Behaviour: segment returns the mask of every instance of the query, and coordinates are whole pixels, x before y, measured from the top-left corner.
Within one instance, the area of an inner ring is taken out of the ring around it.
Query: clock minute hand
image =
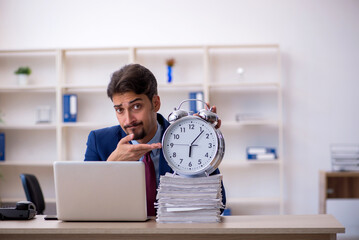
[[[200,136],[204,131],[203,129],[198,136],[194,139],[190,145],[191,147],[193,144]]]
[[[203,129],[198,136],[193,140],[189,147],[189,157],[191,157],[192,147],[192,146],[196,146],[192,144],[199,138],[199,137],[204,131]]]

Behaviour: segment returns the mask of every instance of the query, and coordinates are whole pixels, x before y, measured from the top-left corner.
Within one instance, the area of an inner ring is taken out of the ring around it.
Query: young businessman
[[[113,73],[107,92],[108,97],[112,100],[118,121],[119,125],[107,128],[91,131],[88,137],[85,161],[144,161],[146,166],[146,185],[151,181],[148,177],[151,173],[147,172],[147,168],[152,169],[153,181],[151,190],[146,186],[147,190],[147,208],[149,217],[155,215],[154,202],[156,188],[159,182],[159,177],[167,172],[173,172],[164,158],[161,148],[161,142],[164,132],[169,125],[168,121],[160,114],[158,114],[161,104],[160,98],[157,92],[157,83],[156,79],[150,70],[138,64],[130,64]],[[225,191],[222,183],[223,204],[226,203]],[[154,192],[154,196],[148,196],[150,190]],[[218,169],[212,174],[219,174]]]

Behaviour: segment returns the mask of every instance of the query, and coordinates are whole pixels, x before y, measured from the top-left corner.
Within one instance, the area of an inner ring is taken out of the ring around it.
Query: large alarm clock
[[[163,153],[166,160],[175,173],[180,175],[192,177],[203,176],[207,176],[216,170],[223,158],[225,149],[225,142],[221,131],[215,127],[217,123],[218,119],[217,115],[211,111],[210,107],[203,101],[196,99],[188,99],[181,102],[178,108],[168,116],[168,120],[171,124],[166,130],[162,142]],[[183,103],[189,101],[202,101],[207,108],[199,111],[199,113],[195,115],[191,115],[186,111],[180,108]]]

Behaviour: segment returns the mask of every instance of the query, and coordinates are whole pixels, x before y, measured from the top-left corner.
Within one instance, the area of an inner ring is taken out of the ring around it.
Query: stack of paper
[[[186,223],[199,222],[203,223],[220,222],[221,218],[220,215],[220,208],[223,208],[221,183],[222,177],[220,174],[206,177],[188,178],[168,173],[164,176],[161,176],[158,191],[156,208],[157,206],[157,222],[166,223]]]
[[[332,170],[335,171],[358,171],[359,169],[359,145],[353,144],[332,144],[330,148],[331,152],[332,164]]]

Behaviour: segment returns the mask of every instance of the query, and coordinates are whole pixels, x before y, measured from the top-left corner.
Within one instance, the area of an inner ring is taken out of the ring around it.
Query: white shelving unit
[[[218,114],[222,120],[222,129],[226,142],[226,152],[220,168],[224,176],[228,205],[234,214],[250,214],[283,213],[283,139],[282,100],[280,54],[279,45],[267,45],[195,46],[135,47],[109,48],[0,51],[0,109],[4,123],[0,125],[0,132],[6,132],[6,161],[0,163],[0,168],[3,178],[0,182],[0,195],[3,201],[20,200],[24,197],[18,174],[31,171],[39,177],[46,199],[54,199],[52,165],[54,161],[83,160],[88,135],[91,130],[116,125],[117,121],[111,103],[106,94],[106,89],[112,73],[123,65],[135,62],[147,66],[157,78],[159,92],[162,102],[160,112],[166,117],[183,99],[187,99],[191,91],[203,91],[205,100],[217,106]],[[62,118],[62,96],[66,93],[74,93],[78,95],[78,123],[63,123]],[[279,158],[271,161],[247,161],[245,153],[246,146],[263,146],[276,147]],[[36,124],[36,108],[39,104],[51,106],[53,122],[47,124]],[[19,66],[29,66],[32,70],[29,86],[18,86],[14,72]],[[168,58],[174,58],[176,62],[173,71],[173,82],[168,85],[166,63]],[[237,114],[257,114],[258,118],[236,121]],[[238,67],[245,71],[241,76],[237,72]]]
[[[207,100],[216,104],[218,108],[218,114],[223,120],[221,129],[226,140],[226,151],[225,158],[220,167],[223,174],[227,193],[227,206],[232,210],[232,214],[270,214],[283,213],[283,134],[282,111],[281,66],[279,46],[275,45],[249,45],[247,46],[209,46],[206,50],[207,65],[209,69],[207,76],[208,96]],[[246,160],[246,151],[247,146],[263,146],[276,148],[279,157],[275,160]],[[250,118],[237,121],[237,114],[256,116]],[[244,73],[240,76],[236,71],[239,67]]]

